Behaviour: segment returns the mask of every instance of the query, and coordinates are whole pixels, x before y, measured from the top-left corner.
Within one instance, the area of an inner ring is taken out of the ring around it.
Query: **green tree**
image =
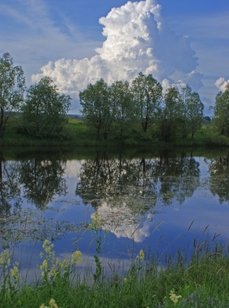
[[[170,87],[166,92],[164,96],[163,104],[164,104],[162,111],[161,109],[160,124],[160,137],[165,141],[169,141],[177,137],[177,133],[181,126],[182,126],[184,109],[183,106],[183,102],[181,98],[181,96],[177,88],[175,87]]]
[[[2,57],[0,57],[0,135],[3,135],[6,125],[11,113],[19,110],[23,101],[23,97],[25,86],[25,82],[24,73],[21,66],[14,66],[13,59],[9,53],[4,53]]]
[[[103,79],[101,79],[94,84],[95,85],[90,84],[84,91],[80,92],[79,96],[80,98],[80,102],[83,108],[82,112],[85,119],[88,124],[91,128],[95,129],[98,138],[102,137],[106,140],[110,132],[113,119],[109,88]]]
[[[200,99],[199,94],[195,92],[192,92],[191,87],[187,86],[182,89],[181,94],[183,101],[184,106],[185,126],[184,135],[191,134],[192,139],[193,137],[196,132],[201,126],[203,122],[203,114],[204,106]]]
[[[64,124],[66,120],[66,115],[70,105],[70,97],[66,95],[58,93],[57,87],[50,78],[44,76],[37,84],[33,85],[29,88],[26,100],[22,110],[23,110],[24,127],[28,133],[39,137],[44,136],[56,136],[60,134],[63,128]]]
[[[220,133],[221,134],[229,137],[229,87],[228,87],[225,92],[220,92],[216,97],[215,107],[214,114],[214,120],[217,128]]]
[[[131,89],[133,94],[133,100],[136,107],[136,115],[140,120],[143,131],[146,132],[152,123],[156,118],[157,113],[160,106],[161,101],[162,97],[162,87],[160,83],[150,75],[146,76],[140,73],[138,77],[133,80]]]
[[[129,83],[127,82],[117,81],[112,84],[110,88],[110,99],[113,111],[112,110],[112,114],[114,119],[114,128],[115,132],[118,132],[118,135],[122,138],[125,132],[125,136],[129,131],[129,129],[131,125],[131,121],[133,121],[133,116],[134,112],[133,108],[132,95],[129,87]]]

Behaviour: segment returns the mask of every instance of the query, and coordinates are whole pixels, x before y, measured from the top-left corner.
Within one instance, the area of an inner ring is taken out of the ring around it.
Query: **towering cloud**
[[[102,17],[99,21],[103,26],[103,34],[105,38],[101,48],[96,49],[93,57],[79,60],[75,59],[61,59],[55,62],[50,62],[46,65],[42,67],[40,73],[32,76],[33,81],[37,81],[43,76],[50,76],[57,85],[60,90],[69,94],[73,97],[77,97],[80,90],[84,89],[89,83],[93,83],[102,77],[106,82],[111,83],[116,80],[130,80],[137,76],[139,72],[146,74],[150,73],[161,81],[166,78],[171,81],[178,80],[182,80],[197,88],[201,85],[201,76],[196,70],[198,63],[194,52],[191,47],[188,39],[175,34],[163,23],[160,12],[160,6],[153,0],[145,0],[138,2],[128,2],[124,5],[118,8],[113,8],[106,17]]]

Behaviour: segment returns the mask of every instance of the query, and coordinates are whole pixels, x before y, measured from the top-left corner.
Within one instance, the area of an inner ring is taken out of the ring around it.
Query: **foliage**
[[[25,104],[22,109],[23,111],[24,126],[27,132],[32,135],[39,137],[48,136],[58,136],[61,132],[63,130],[63,126],[65,122],[67,112],[69,108],[70,102],[70,97],[63,94],[59,94],[56,86],[50,78],[44,76],[37,84],[33,85],[29,88]]]
[[[194,145],[205,146],[212,146],[216,147],[229,146],[229,137],[224,136],[219,134],[212,122],[208,124],[203,124],[201,128],[195,133],[193,140],[189,137],[185,138],[180,137],[177,139],[171,140],[168,144],[163,142],[163,139],[156,136],[153,138],[149,131],[148,137],[144,139],[140,139],[140,135],[137,131],[133,130],[132,131],[128,125],[128,130],[125,129],[122,140],[113,138],[106,140],[101,139],[97,140],[85,121],[81,119],[75,119],[67,118],[67,122],[62,132],[63,139],[60,139],[57,135],[51,138],[47,137],[37,138],[27,134],[21,129],[23,124],[20,115],[13,114],[9,119],[6,131],[4,135],[0,140],[0,146],[10,147],[25,147],[32,148],[37,147],[42,148],[42,151],[46,149],[57,150],[67,148],[72,150],[73,146],[76,150],[79,145],[83,151],[88,151],[88,147],[104,146],[114,150],[121,146],[124,146],[128,148],[136,149],[136,145],[150,148],[179,145],[180,146],[190,146]]]
[[[87,124],[96,131],[98,140],[102,138],[106,140],[117,137],[121,140],[130,138],[135,139],[149,139],[156,134],[155,132],[159,131],[159,139],[165,141],[173,141],[179,138],[186,138],[189,134],[193,138],[198,129],[201,127],[203,118],[203,105],[197,93],[193,92],[190,87],[186,86],[179,90],[175,87],[169,88],[163,97],[161,84],[150,75],[146,76],[141,73],[130,83],[121,81],[117,81],[109,86],[103,80],[97,81],[94,85],[90,84],[84,91],[80,93],[80,99],[83,109],[82,111]]]
[[[111,126],[113,118],[111,113],[112,111],[112,107],[110,103],[109,96],[109,88],[102,78],[101,80],[97,81],[94,85],[90,84],[84,92],[80,92],[79,96],[80,98],[80,102],[83,108],[83,115],[87,123],[91,126],[95,128],[97,134],[97,138],[104,137],[102,138],[107,139]]]
[[[8,120],[12,112],[18,111],[23,101],[23,97],[25,85],[24,73],[21,66],[14,66],[13,59],[9,53],[5,53],[0,59],[0,135],[3,135]]]
[[[114,83],[113,83],[110,88],[110,100],[112,103],[113,110],[114,124],[113,130],[117,133],[120,138],[122,139],[123,135],[131,134],[129,128],[134,120],[134,107],[132,101],[132,94],[130,90],[129,83],[127,82],[118,81]]]
[[[160,115],[160,124],[159,122],[160,130],[160,138],[165,141],[170,141],[175,139],[178,132],[178,129],[182,127],[183,126],[184,116],[184,111],[182,99],[180,94],[177,88],[176,87],[172,87],[167,90],[164,96],[164,105]]]
[[[229,88],[224,92],[220,92],[216,97],[215,108],[214,119],[217,129],[220,133],[221,134],[226,136],[229,137]]]
[[[203,122],[203,112],[204,106],[200,99],[199,94],[195,92],[192,92],[190,87],[187,86],[182,89],[183,103],[184,101],[185,128],[186,134],[190,133],[193,139],[194,135],[196,132],[201,126]]]
[[[155,119],[160,106],[161,98],[162,100],[162,87],[160,83],[150,75],[146,76],[140,73],[138,77],[134,79],[132,83],[131,90],[133,94],[133,102],[135,106],[136,110],[136,117],[140,120],[143,131],[146,132],[152,123]]]

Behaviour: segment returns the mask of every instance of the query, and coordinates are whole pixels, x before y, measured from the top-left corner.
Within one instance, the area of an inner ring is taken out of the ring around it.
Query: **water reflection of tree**
[[[102,220],[103,228],[111,231],[117,235],[132,238],[136,241],[141,241],[144,237],[148,236],[150,226],[153,215],[152,209],[158,200],[162,200],[164,204],[169,204],[175,199],[180,203],[184,202],[185,198],[191,196],[199,184],[199,163],[192,157],[161,158],[145,159],[147,158],[135,159],[128,159],[121,156],[109,159],[106,153],[97,153],[96,159],[85,161],[81,168],[80,179],[75,192],[80,195],[85,203],[89,203],[96,207],[96,211]]]
[[[23,207],[23,200],[22,196],[25,191],[26,197],[30,199],[40,207],[44,207],[46,203],[50,201],[55,193],[64,193],[66,188],[63,177],[64,167],[64,163],[57,160],[46,160],[36,159],[25,161],[6,161],[0,153],[0,246],[4,247],[9,247],[21,240],[30,239],[34,239],[55,238],[57,235],[64,234],[71,226],[65,223],[59,223],[49,219],[44,218],[39,210],[32,208]]]
[[[18,164],[17,162],[9,161],[5,161],[3,157],[0,157],[0,217],[10,215],[12,206],[19,207],[21,199],[20,198],[20,190],[18,186],[18,180],[19,176],[18,169]]]
[[[13,228],[14,223],[19,223],[18,218],[20,215],[21,209],[21,205],[20,188],[18,185],[19,174],[18,162],[12,161],[6,161],[0,153],[0,242],[2,246],[6,245],[13,231],[14,227]]]
[[[102,201],[106,201],[112,206],[120,205],[124,204],[131,207],[134,210],[141,211],[145,208],[148,208],[156,203],[156,196],[154,184],[154,179],[151,178],[149,173],[151,172],[150,164],[144,159],[137,159],[129,160],[122,157],[121,155],[117,158],[109,158],[106,153],[97,153],[95,160],[86,160],[82,166],[80,176],[80,181],[75,192],[80,195],[85,203],[90,203],[96,207],[100,205]]]
[[[101,154],[97,153],[95,160],[88,160],[82,165],[79,184],[77,186],[76,192],[82,197],[85,203],[90,203],[95,206],[99,206],[102,199],[113,204],[119,203],[123,200],[128,203],[131,208],[138,202],[138,211],[141,211],[150,206],[155,205],[157,200],[160,199],[167,204],[173,201],[174,199],[181,203],[184,202],[185,198],[191,196],[199,184],[199,163],[192,157],[180,157],[168,158],[163,157],[151,159],[127,159],[122,157],[109,159],[106,153]]]
[[[199,174],[200,176],[199,163],[192,157],[181,156],[179,157],[162,157],[154,161],[152,175],[157,178],[160,184],[160,188],[158,193],[160,198],[164,204],[171,204],[174,200],[179,202],[180,204],[184,202],[187,197],[191,197],[195,190],[199,185]]]
[[[102,222],[102,229],[109,230],[119,237],[127,237],[132,239],[137,242],[141,241],[149,235],[150,223],[152,219],[152,214],[151,209],[156,203],[156,187],[154,180],[151,176],[151,165],[150,160],[140,159],[125,159],[121,155],[117,158],[109,158],[106,153],[97,153],[96,158],[92,160],[85,161],[81,168],[80,181],[76,189],[76,193],[80,195],[85,203],[89,203],[96,207],[96,211]]]
[[[28,200],[32,201],[36,206],[42,209],[52,200],[55,194],[66,194],[66,185],[64,177],[63,179],[64,167],[64,162],[56,159],[45,160],[34,158],[34,159],[23,161],[21,162],[20,173],[20,183],[24,186],[24,190],[25,196]]]
[[[225,154],[227,155],[217,157],[211,161],[209,169],[210,173],[210,188],[213,195],[218,195],[220,203],[229,201],[229,153]]]

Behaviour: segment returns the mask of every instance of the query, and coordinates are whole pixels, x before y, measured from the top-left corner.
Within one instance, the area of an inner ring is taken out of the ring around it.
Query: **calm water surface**
[[[61,257],[67,257],[76,249],[83,252],[85,263],[92,263],[96,248],[96,239],[101,241],[101,259],[104,263],[124,266],[143,249],[147,256],[157,256],[162,263],[168,255],[174,257],[178,251],[188,257],[195,251],[218,244],[229,244],[229,154],[228,150],[219,153],[210,151],[195,152],[187,151],[171,153],[110,154],[104,151],[91,153],[90,155],[68,154],[35,153],[28,155],[20,153],[15,160],[3,153],[0,156],[0,249],[8,248],[12,250],[15,259],[20,261],[22,270],[34,269],[40,262],[39,254],[41,250],[42,241],[47,238],[54,241],[56,254]],[[98,230],[91,230],[92,217],[98,221]]]

